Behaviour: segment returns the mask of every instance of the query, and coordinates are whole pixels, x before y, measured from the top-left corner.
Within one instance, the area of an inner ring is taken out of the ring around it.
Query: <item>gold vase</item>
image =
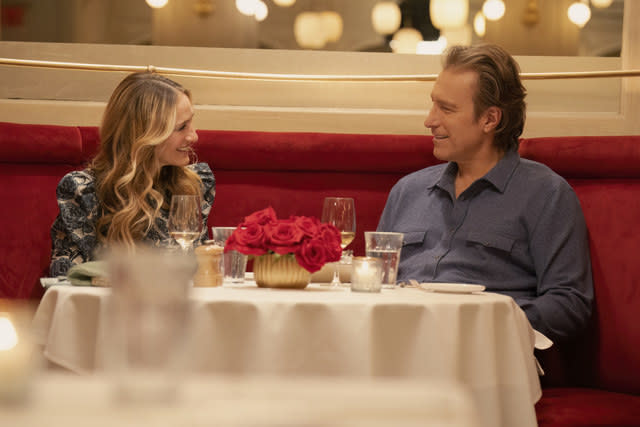
[[[308,271],[299,265],[293,255],[285,255],[267,254],[255,258],[253,266],[254,276],[256,282],[259,287],[272,288],[288,288],[303,289],[309,284],[311,275]]]

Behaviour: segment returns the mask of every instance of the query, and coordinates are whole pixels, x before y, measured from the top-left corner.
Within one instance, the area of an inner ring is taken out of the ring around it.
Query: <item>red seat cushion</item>
[[[575,427],[579,426],[640,427],[640,396],[583,388],[545,388],[541,398],[536,405],[536,411],[539,427]]]

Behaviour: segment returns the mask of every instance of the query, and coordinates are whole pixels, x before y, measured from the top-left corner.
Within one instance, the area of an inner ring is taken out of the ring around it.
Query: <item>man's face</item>
[[[425,127],[429,128],[434,137],[434,156],[442,161],[469,162],[474,160],[479,151],[486,147],[486,143],[492,143],[489,135],[483,129],[483,113],[476,121],[473,101],[472,97],[476,90],[477,82],[477,73],[473,71],[446,69],[441,72],[434,85],[431,95],[433,105],[424,122]]]
[[[194,113],[191,102],[184,93],[180,93],[176,108],[176,126],[174,130],[167,140],[155,147],[156,152],[161,166],[171,165],[174,166],[184,166],[188,165],[190,161],[189,154],[191,151],[191,146],[199,139],[192,124],[192,120]]]

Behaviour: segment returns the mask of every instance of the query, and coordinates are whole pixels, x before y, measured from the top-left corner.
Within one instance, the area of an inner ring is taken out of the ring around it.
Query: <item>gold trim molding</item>
[[[32,60],[9,58],[0,58],[0,65],[43,68],[98,71],[139,72],[145,71],[168,75],[212,78],[221,79],[271,80],[282,81],[300,81],[373,82],[420,82],[435,81],[437,74],[376,75],[323,75],[301,74],[253,73],[159,67],[152,65],[140,66],[82,63]],[[526,80],[578,79],[593,78],[611,78],[634,77],[640,76],[640,70],[611,70],[607,71],[561,72],[537,73],[521,73],[521,79]]]

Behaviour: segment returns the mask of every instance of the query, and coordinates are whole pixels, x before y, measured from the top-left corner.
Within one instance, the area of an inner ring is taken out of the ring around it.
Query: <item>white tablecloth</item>
[[[451,384],[421,382],[409,380],[306,378],[249,378],[205,376],[184,379],[175,400],[168,403],[151,403],[119,402],[110,378],[99,376],[46,375],[35,380],[29,400],[25,406],[3,407],[0,413],[0,425],[8,427],[114,427],[155,426],[188,427],[223,426],[228,427],[343,426],[403,426],[478,427],[478,420],[471,399],[462,388]]]
[[[346,289],[332,289],[317,285],[311,285],[303,291],[261,289],[254,286],[211,288],[194,288],[191,296],[194,319],[191,329],[194,339],[189,348],[190,364],[197,371],[226,374],[318,375],[354,377],[405,377],[458,382],[469,389],[477,406],[484,426],[536,426],[534,406],[541,394],[533,353],[534,335],[524,313],[511,298],[493,293],[461,294],[434,293],[414,288],[397,288],[377,294],[354,293]],[[92,372],[104,365],[105,307],[109,289],[56,286],[47,290],[35,315],[34,324],[37,342],[44,346],[44,355],[53,362],[77,372]]]

